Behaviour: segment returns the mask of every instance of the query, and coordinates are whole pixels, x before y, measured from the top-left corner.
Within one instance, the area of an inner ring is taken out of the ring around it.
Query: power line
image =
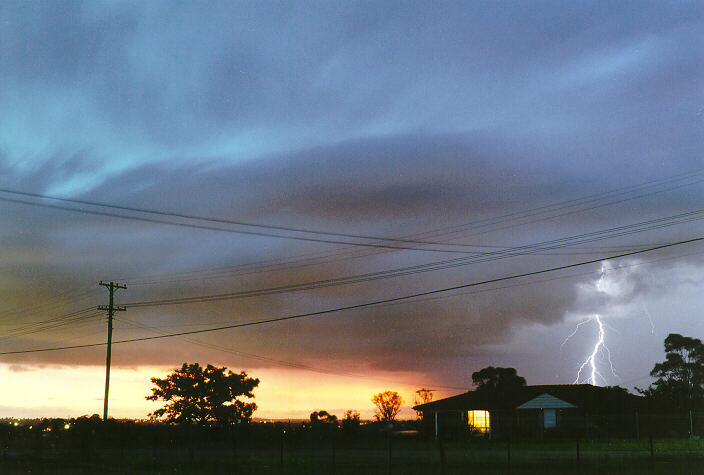
[[[102,328],[102,322],[96,319],[94,320],[86,320],[72,324],[71,331],[71,336],[62,340],[65,342],[72,341],[77,339],[81,339],[94,336],[95,335],[104,333],[104,328]],[[101,329],[81,334],[77,333],[77,330],[81,329],[81,330],[92,327],[93,328],[97,328],[99,325]],[[42,348],[42,345],[36,345],[28,349],[38,349]],[[96,317],[100,316],[100,313],[96,312],[93,316]]]
[[[598,203],[606,199],[626,195],[642,188],[648,188],[673,181],[678,181],[702,174],[704,170],[700,170],[642,184],[575,199],[552,205],[548,205],[523,212],[509,213],[500,217],[460,224],[447,229],[455,230],[443,235],[450,235],[458,233],[467,228],[485,228],[523,218],[538,216],[547,212],[566,210],[583,204]],[[609,201],[588,207],[546,216],[516,224],[511,224],[472,233],[469,237],[528,224],[533,224],[547,220],[571,215],[637,199],[658,194],[703,182],[704,180],[699,179],[689,183],[681,184],[667,188],[624,198],[614,201]],[[433,235],[434,233],[424,235]]]
[[[594,196],[598,198],[587,197],[568,201],[564,204],[549,205],[544,207],[536,208],[536,210],[553,207],[553,209],[558,210],[573,207],[574,205],[569,203],[580,201],[582,202],[597,201],[603,199],[603,195],[615,196],[628,193],[634,189],[650,186],[658,181],[654,181],[645,184],[627,188],[627,191],[615,190]],[[264,263],[256,263],[246,264],[234,267],[226,268],[219,272],[220,276],[229,272],[237,272],[239,275],[265,271],[268,266],[270,270],[276,270],[275,265],[281,265],[278,260],[270,264]],[[531,221],[532,223],[551,219],[598,208],[620,202],[672,190],[684,186],[689,186],[695,183],[687,183],[666,189],[640,195],[613,202],[609,202],[587,208],[579,209],[556,215],[545,217]],[[301,261],[304,263],[295,265],[293,264],[308,256],[304,255],[292,261],[284,268],[297,268],[320,264],[324,264],[368,256],[372,253],[350,255],[336,259],[327,258],[317,262],[313,262],[308,259]],[[586,250],[575,248],[573,244],[571,247],[577,252],[563,253],[557,253],[549,250],[534,252],[531,254],[559,255],[586,254],[599,252],[603,252],[606,248],[592,249]],[[511,220],[500,217],[492,222],[492,218],[487,219],[490,222],[482,224],[482,220],[470,223],[458,226],[463,227],[476,224],[480,228],[486,225],[496,224]],[[218,278],[214,275],[219,271],[202,270],[180,273],[178,275],[200,276],[207,272],[211,278]],[[511,247],[491,245],[474,245],[478,247],[495,248],[503,250],[497,252],[508,251]],[[628,249],[611,247],[614,252],[623,252],[639,248],[648,247],[644,245],[642,246],[632,246]],[[150,280],[144,281],[144,280],[133,282],[141,284],[152,284],[161,282],[154,277]],[[517,225],[508,225],[486,231],[471,234],[476,235],[516,226]],[[678,175],[674,177],[662,180],[659,182],[666,182],[681,179],[682,175]],[[683,174],[685,179],[704,172],[701,171],[688,174]],[[529,209],[524,216],[539,215],[543,211],[537,211],[531,214]],[[439,230],[414,235],[417,236],[436,234]],[[183,282],[188,279],[180,279],[176,280],[172,277],[169,281],[174,282]],[[477,252],[476,256],[486,255],[486,253],[481,253]],[[506,216],[512,216],[521,212],[505,215]],[[203,277],[191,277],[191,279],[198,279]],[[527,224],[530,222],[525,222],[518,225]],[[243,270],[250,270],[244,274]],[[696,183],[703,181],[699,179]],[[332,256],[336,254],[341,255],[335,252]]]
[[[538,275],[600,262],[607,260],[612,260],[692,243],[704,241],[704,237],[700,237],[652,247],[646,249],[619,254],[541,270],[507,276],[428,291],[415,293],[408,295],[330,309],[267,319],[221,326],[204,329],[180,332],[148,337],[144,337],[114,341],[113,344],[146,341],[218,331],[259,325],[325,315],[340,312],[359,309],[431,295],[503,281]],[[88,344],[38,349],[0,352],[0,355],[6,355],[64,350],[102,346],[107,343]]]
[[[440,297],[436,296],[412,301],[417,303],[444,298],[458,297],[486,292],[493,292],[522,286],[538,284],[590,275],[600,275],[604,272],[600,270],[595,272],[585,272],[516,284],[458,293],[448,296]],[[242,352],[210,343],[185,338],[187,341],[197,345],[210,348],[253,359],[270,362],[294,368],[314,371],[324,373],[329,371],[314,368],[309,366]],[[701,255],[703,252],[694,252],[665,258],[656,259],[644,262],[622,265],[608,269],[606,273],[666,261],[694,255]],[[135,327],[158,330],[157,328],[129,320],[122,317],[116,319]],[[105,343],[97,343],[93,344],[79,345],[68,347],[53,348],[49,350],[85,348],[105,345]],[[385,307],[399,305],[409,302],[402,301],[383,304],[379,304],[379,307]],[[96,331],[86,335],[73,337],[68,340],[94,335],[103,331]],[[465,387],[441,386],[446,389],[465,389]],[[184,325],[168,325],[168,329]],[[96,321],[92,322],[82,321],[78,323],[100,323]],[[347,373],[329,373],[343,376]],[[163,333],[168,333],[162,328],[158,328]],[[202,324],[186,326],[202,326]],[[98,316],[97,312],[91,316]],[[47,351],[43,349],[39,351]]]
[[[430,248],[374,243],[368,243],[308,237],[302,236],[285,235],[265,232],[225,228],[209,225],[181,222],[177,222],[141,216],[134,216],[104,211],[100,211],[45,203],[40,203],[4,197],[0,197],[0,201],[71,212],[121,219],[197,229],[255,236],[276,238],[319,243],[396,250],[407,250],[429,252],[434,252],[468,254],[476,253],[476,251]],[[449,243],[434,243],[437,245],[471,247],[477,247],[472,245]],[[379,241],[395,241],[395,239],[380,238]],[[210,220],[217,222],[222,220]]]
[[[250,291],[240,292],[232,295],[233,299],[241,296],[262,295],[266,295],[272,293],[295,290],[301,290],[311,288],[316,288],[322,282],[324,286],[331,285],[341,285],[347,283],[351,283],[352,279],[363,278],[369,278],[373,279],[380,278],[387,276],[394,277],[390,273],[406,270],[411,268],[401,268],[368,275],[356,276],[351,276],[335,279],[330,279],[325,281],[296,284],[289,287],[274,288],[268,289],[261,289]],[[477,253],[478,256],[484,255],[485,256],[493,255],[497,258],[513,257],[522,254],[515,252],[510,252],[519,248],[505,248],[501,251],[496,251],[492,253]],[[653,183],[661,183],[681,179],[682,176],[689,177],[693,176],[702,172],[698,172],[691,174],[685,174],[662,180],[655,181],[633,187],[626,188],[626,191],[618,193],[625,193],[633,189],[649,186]],[[48,330],[55,327],[48,326],[45,328],[40,328],[27,332],[30,333]],[[21,313],[22,309],[3,312],[7,315]],[[529,254],[537,254],[548,247],[543,249],[531,250]],[[537,246],[546,243],[539,243],[522,247],[529,248],[533,246]],[[47,304],[41,304],[31,309],[35,310]],[[616,192],[611,191],[602,195],[613,195]],[[564,203],[569,203],[579,201],[584,199],[577,199]],[[28,195],[44,197],[47,195],[29,194]],[[19,334],[19,328],[11,331]],[[438,270],[428,266],[427,270]],[[442,261],[436,264],[441,264],[449,261]],[[575,244],[568,244],[574,249]],[[1,191],[10,192],[10,190],[0,190]],[[556,249],[560,247],[553,247],[549,249]],[[88,293],[81,293],[81,297]],[[430,266],[434,263],[423,265]],[[483,262],[490,259],[482,259]],[[486,246],[489,247],[499,247],[497,246]],[[63,295],[54,296],[57,298]],[[43,323],[39,321],[39,326]],[[50,196],[46,198],[55,198]],[[536,208],[537,211],[542,208]],[[192,275],[195,273],[186,273]],[[662,218],[665,219],[673,219],[671,218]],[[409,239],[405,241],[411,242]],[[424,271],[420,269],[417,271]]]
[[[463,292],[458,292],[451,295],[437,296],[413,300],[413,304],[441,299],[445,299],[470,295],[474,295],[487,292],[494,292],[513,288],[552,282],[558,280],[570,279],[594,275],[600,275],[625,269],[647,265],[692,256],[704,254],[704,250],[699,252],[694,252],[663,258],[628,264],[621,265],[604,270],[575,273],[538,280],[532,280],[527,282],[510,284],[502,286],[494,287]],[[182,324],[178,325],[170,324],[162,328],[195,327],[201,327],[209,323],[200,323],[198,324]],[[377,307],[387,307],[409,303],[405,301],[383,304],[381,304]],[[119,320],[125,320],[123,317]],[[217,322],[208,322],[214,324]]]
[[[95,316],[95,309],[91,307],[79,310],[54,317],[50,319],[41,321],[28,323],[9,330],[0,336],[0,341],[6,340],[7,338],[27,335],[55,329],[75,323],[81,322],[89,319]]]
[[[394,242],[400,244],[414,244],[459,247],[492,247],[457,243],[444,243],[422,240],[314,230],[294,227],[260,224],[228,219],[216,218],[145,208],[127,206],[94,201],[65,198],[37,193],[0,188],[0,192],[13,195],[126,211],[158,216],[207,222],[222,225],[232,225],[269,230],[377,241],[376,243],[364,243],[298,236],[276,234],[268,232],[224,228],[192,223],[175,222],[141,216],[134,216],[82,208],[78,208],[0,197],[0,201],[115,218],[209,230],[259,236],[314,242],[396,250],[408,250],[433,252],[470,253],[474,251],[431,248],[384,244],[382,242]],[[498,224],[507,220],[533,216],[551,210],[565,209],[580,204],[598,201],[631,193],[637,190],[688,179],[704,173],[701,169],[671,177],[572,200],[552,205],[548,205],[530,210],[506,214],[497,218],[466,223],[448,228],[456,230],[470,226]],[[660,193],[684,186],[690,186],[702,180],[628,198],[616,202],[634,199],[648,195]],[[598,205],[598,208],[615,202]],[[565,214],[584,211],[576,210]]]
[[[141,302],[134,302],[127,305],[135,307],[143,307],[212,301],[269,295],[286,292],[317,289],[332,286],[363,282],[449,268],[467,264],[521,255],[534,254],[543,249],[553,249],[567,245],[572,245],[568,241],[596,234],[606,235],[611,229],[550,241],[523,246],[509,253],[513,249],[508,249],[504,252],[485,253],[485,255],[495,255],[491,258],[474,259],[470,262],[453,260],[436,262],[421,265],[363,274],[283,286],[220,294],[216,294]],[[86,318],[90,318],[94,315],[80,316],[81,313],[89,312],[93,309],[89,308],[56,317],[50,320],[31,323],[12,329],[6,335],[1,335],[0,339],[12,336],[18,336],[50,330],[73,323]],[[696,211],[670,217],[614,228],[618,231],[629,230],[634,227],[670,221],[674,219],[699,213]],[[559,246],[546,247],[545,245],[560,241],[565,241]]]
[[[286,292],[308,290],[340,285],[365,282],[381,279],[432,271],[492,260],[531,254],[535,254],[546,249],[555,249],[567,246],[571,246],[580,239],[593,240],[593,236],[597,236],[601,239],[609,237],[608,233],[616,231],[622,234],[636,232],[638,227],[672,225],[674,220],[696,216],[702,211],[694,211],[688,213],[627,225],[605,230],[522,246],[515,248],[483,254],[484,258],[466,258],[459,260],[440,261],[419,265],[376,272],[289,285],[221,294],[215,294],[181,298],[156,300],[130,303],[129,306],[140,307],[193,303],[269,295]],[[61,327],[92,316],[81,316],[73,312],[45,321],[30,323],[9,331],[4,337],[17,336],[45,331]],[[78,312],[90,312],[91,307]],[[67,320],[71,316],[74,320]]]
[[[266,272],[283,271],[339,262],[350,259],[368,257],[368,254],[363,256],[351,256],[344,258],[316,261],[302,261],[298,265],[291,261],[278,265],[262,266],[256,265],[251,268],[246,264],[231,266],[161,274],[132,279],[128,278],[121,279],[131,284],[140,286],[190,282],[231,278],[237,276],[244,276]],[[643,248],[657,243],[649,244],[636,244],[629,246],[599,246],[599,249],[591,249],[587,250],[583,247],[569,246],[569,250],[562,252],[550,251],[530,253],[531,255],[548,256],[573,256],[578,255],[582,256],[600,254],[607,252],[626,252]]]
[[[358,234],[324,231],[286,226],[260,224],[220,218],[206,217],[197,215],[187,214],[144,208],[126,206],[102,202],[65,198],[36,193],[5,189],[0,189],[3,193],[84,205],[129,211],[160,216],[171,217],[223,224],[300,233],[322,235],[381,241],[388,241],[412,244],[444,245],[451,246],[470,246],[465,244],[451,243],[443,243],[411,240],[399,238],[374,236]],[[273,237],[285,237],[277,235]]]
[[[15,195],[106,208],[169,217],[256,228],[310,234],[352,238],[379,241],[387,241],[411,244],[442,245],[453,246],[469,246],[465,244],[451,243],[443,243],[402,238],[374,236],[370,235],[324,231],[297,227],[263,224],[189,214],[146,208],[121,205],[111,203],[60,197],[51,195],[0,188],[0,192]],[[626,194],[642,188],[647,188],[674,181],[681,181],[702,174],[704,170],[695,170],[670,177],[646,182],[621,189],[617,189],[590,196],[567,201],[562,204],[550,205],[534,209],[535,211],[588,201]],[[517,214],[522,215],[526,212],[518,212],[505,215],[498,218],[511,217]],[[471,222],[460,225],[460,227],[476,224]],[[687,186],[698,182],[682,185]]]
[[[49,308],[54,308],[58,306],[65,305],[70,302],[79,302],[85,300],[90,294],[95,294],[95,290],[87,291],[87,287],[80,288],[59,293],[46,298],[39,302],[29,306],[21,307],[10,309],[0,312],[0,316],[4,319],[10,318],[14,319],[23,314],[40,312]],[[63,301],[58,304],[57,301]]]
[[[701,169],[685,173],[661,179],[649,181],[625,188],[611,190],[606,192],[548,205],[517,212],[505,214],[498,217],[475,221],[454,226],[447,229],[455,229],[454,233],[458,232],[457,229],[461,227],[473,226],[484,227],[494,224],[503,223],[513,220],[538,215],[552,211],[572,208],[579,205],[593,202],[597,202],[619,196],[625,196],[632,192],[644,190],[668,184],[681,182],[684,180],[692,179],[704,173]],[[111,206],[120,209],[132,209],[145,212],[152,211],[164,214],[169,214],[168,212],[138,208],[132,208],[104,203],[93,202],[85,200],[73,200],[35,193],[31,193],[5,189],[0,189],[0,192],[34,197],[44,199],[53,199],[61,201],[74,202],[86,205],[104,206],[108,207]],[[384,238],[373,236],[367,236],[311,230],[306,230],[299,228],[290,228],[291,230],[342,236],[382,239],[400,242],[414,243],[431,243],[431,241],[424,241],[419,239],[395,238]],[[301,262],[295,266],[295,260],[285,266],[288,268],[294,268],[334,262],[340,259],[333,259],[329,258],[316,262],[311,261],[307,256],[303,255],[297,259]],[[684,186],[689,186],[700,181],[700,180],[690,183],[681,183],[676,186],[625,198],[628,199],[633,199],[649,195],[660,193]],[[241,269],[249,269],[248,273],[256,271],[261,268],[259,263],[252,263],[237,267]],[[415,235],[415,236],[432,235],[442,231],[442,227],[440,229]],[[274,261],[268,265],[271,271],[278,269],[272,266],[281,266],[280,261]],[[212,218],[184,214],[183,216],[206,220]],[[352,254],[342,258],[348,259],[364,257],[364,255],[356,255]],[[212,275],[212,271],[196,271],[185,273],[191,275],[208,272]],[[471,247],[483,247],[496,248],[501,246],[483,245],[471,245]],[[389,248],[380,247],[376,251],[394,250]],[[22,204],[37,205],[42,205],[38,203],[23,202]],[[584,210],[571,210],[568,214],[584,211]],[[86,212],[82,209],[70,209],[76,212]],[[456,243],[435,243],[452,246]],[[557,216],[549,216],[546,218],[541,218],[540,220],[555,218]],[[599,205],[602,206],[615,203],[614,201]],[[181,223],[164,223],[167,224],[179,225]],[[579,254],[586,254],[589,252],[576,252]],[[529,222],[518,223],[521,225],[528,224]],[[552,255],[556,254],[554,252],[546,251]],[[537,254],[540,252],[536,251],[531,254]],[[475,255],[482,255],[476,251]],[[128,217],[122,217],[125,219],[131,219]],[[171,213],[170,214],[176,215],[179,213]],[[156,282],[145,282],[151,284]],[[625,200],[620,200],[616,202],[621,202]],[[502,229],[508,227],[504,225]],[[574,244],[572,249],[575,249]],[[279,227],[285,229],[285,227]]]
[[[194,345],[211,349],[250,359],[271,363],[279,366],[330,375],[348,377],[359,379],[368,379],[412,386],[409,382],[394,380],[388,378],[374,377],[346,372],[328,370],[304,364],[287,361],[235,350],[222,346],[185,337],[184,340]],[[116,318],[116,320],[126,323],[134,327],[145,329],[159,333],[165,334],[166,333],[163,329],[133,321],[123,317]],[[439,388],[444,389],[466,389],[466,386],[454,386],[434,385]]]
[[[599,231],[532,244],[489,253],[485,253],[478,257],[466,257],[409,266],[387,270],[349,276],[261,289],[186,297],[173,298],[127,303],[132,308],[195,303],[252,297],[276,294],[294,291],[311,290],[320,288],[366,282],[389,278],[447,269],[461,266],[526,255],[535,254],[541,251],[555,249],[586,242],[592,242],[609,238],[676,224],[702,218],[704,210],[698,210],[669,217],[661,218]]]

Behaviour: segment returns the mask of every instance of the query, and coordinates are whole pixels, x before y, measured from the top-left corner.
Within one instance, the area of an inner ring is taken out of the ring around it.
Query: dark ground
[[[413,432],[400,433],[386,432],[379,426],[359,427],[350,432],[330,427],[313,428],[280,424],[252,424],[242,427],[212,428],[182,427],[130,422],[73,421],[67,430],[63,421],[44,421],[31,425],[25,422],[19,427],[7,425],[0,429],[0,473],[85,474],[89,473],[200,474],[208,473],[283,474],[429,474],[500,473],[523,474],[548,473],[636,473],[669,474],[704,473],[704,441],[699,439],[671,438],[651,439],[647,437],[639,439],[561,439],[513,442],[472,437],[440,443]]]

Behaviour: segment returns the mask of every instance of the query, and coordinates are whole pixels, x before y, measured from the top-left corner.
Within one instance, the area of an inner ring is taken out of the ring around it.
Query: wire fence
[[[291,424],[251,424],[227,427],[170,426],[163,424],[124,422],[95,423],[65,422],[6,424],[0,426],[0,473],[49,473],[78,471],[108,473],[278,473],[495,473],[510,470],[514,473],[557,472],[575,469],[582,471],[625,471],[657,473],[697,472],[704,461],[704,441],[695,435],[680,436],[680,430],[688,430],[689,414],[681,415],[639,415],[640,432],[624,438],[606,431],[587,437],[566,434],[546,433],[543,438],[490,439],[484,436],[434,440],[433,436],[412,430],[401,431],[378,425],[361,426],[349,431],[329,426],[314,428]],[[675,430],[675,436],[647,435],[645,427],[660,430]],[[692,414],[692,426],[701,428],[702,418]],[[618,417],[604,418],[611,424],[618,424]],[[595,419],[594,425],[605,422]]]
[[[696,437],[704,435],[704,413],[688,412],[680,413],[641,413],[637,412],[605,415],[599,414],[561,415],[559,426],[548,430],[542,428],[537,424],[511,428],[510,435],[514,438],[535,438],[557,436],[577,437],[590,439],[595,438],[608,438],[639,439],[645,437],[670,438],[681,438]]]

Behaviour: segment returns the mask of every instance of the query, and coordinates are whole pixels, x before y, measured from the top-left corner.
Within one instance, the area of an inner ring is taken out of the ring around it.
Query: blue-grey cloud
[[[704,138],[702,6],[697,3],[600,2],[566,5],[562,2],[501,3],[329,2],[211,3],[55,1],[0,4],[0,181],[2,187],[245,221],[355,233],[402,236],[475,221],[690,172],[701,167]],[[198,231],[2,203],[0,267],[8,285],[1,295],[11,308],[118,275],[135,279],[270,260],[282,261],[315,252],[333,252],[311,244]],[[301,347],[311,356],[348,362],[365,352],[371,366],[390,368],[460,366],[486,353],[486,346],[506,344],[517,326],[554,325],[573,315],[668,292],[646,275],[633,273],[633,287],[617,299],[583,299],[576,288],[594,276],[489,294],[369,312],[357,318],[249,331],[242,347],[256,354],[258,341],[274,342],[281,357],[299,358]],[[144,313],[145,321],[183,325],[205,320],[251,318],[344,304],[573,261],[576,255],[537,257],[304,294],[217,305],[199,312],[187,309]],[[445,237],[483,245],[525,244],[693,210],[702,202],[702,185],[694,177],[684,185],[606,206],[484,234],[470,231]],[[350,257],[327,264],[258,274],[227,274],[226,278],[130,288],[131,298],[193,294],[279,285],[410,265],[429,259],[409,252]],[[616,247],[694,236],[702,228],[696,223],[605,243]],[[172,358],[180,349],[163,345],[142,353],[150,361]],[[24,345],[58,342],[68,335],[61,333],[19,341]],[[99,361],[98,351],[68,360]],[[59,299],[67,309],[78,301]],[[423,354],[423,363],[408,357]]]
[[[693,163],[692,149],[702,137],[701,96],[698,79],[701,69],[700,6],[631,3],[559,6],[549,4],[464,5],[453,3],[428,6],[413,3],[334,6],[317,3],[235,4],[218,2],[209,5],[157,3],[32,2],[3,6],[2,67],[5,86],[0,96],[4,111],[2,149],[10,163],[47,161],[60,154],[87,153],[92,159],[93,175],[69,182],[82,191],[121,171],[147,161],[162,162],[187,158],[201,161],[250,159],[273,151],[290,151],[368,135],[412,133],[419,130],[439,132],[481,131],[504,137],[506,141],[532,142],[537,149],[553,148],[593,166],[618,159],[646,163],[677,155],[676,163]]]

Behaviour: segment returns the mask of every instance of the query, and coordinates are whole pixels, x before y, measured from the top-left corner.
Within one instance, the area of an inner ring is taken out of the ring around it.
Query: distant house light
[[[490,416],[489,411],[485,410],[471,410],[467,412],[467,421],[469,426],[482,433],[487,433],[490,429]]]

